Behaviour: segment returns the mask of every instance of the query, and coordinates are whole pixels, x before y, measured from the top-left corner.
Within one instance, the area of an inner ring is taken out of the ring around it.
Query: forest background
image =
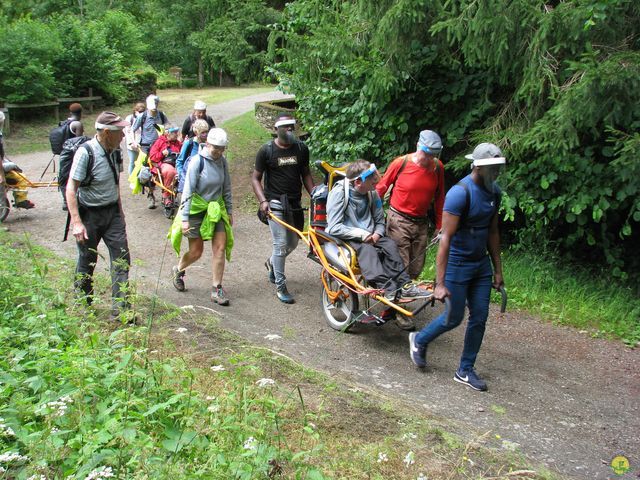
[[[440,132],[446,147],[443,154],[449,185],[469,171],[463,156],[482,140],[501,145],[509,164],[500,181],[504,193],[502,214],[509,243],[542,254],[556,254],[638,293],[640,276],[640,3],[634,0],[491,0],[292,0],[198,0],[187,2],[66,0],[0,1],[0,97],[5,102],[40,102],[59,97],[86,95],[89,88],[112,104],[134,101],[140,85],[176,86],[167,69],[176,65],[196,85],[269,81],[296,95],[299,116],[310,135],[309,142],[315,157],[338,162],[364,157],[382,165],[414,148],[418,132],[426,127]]]

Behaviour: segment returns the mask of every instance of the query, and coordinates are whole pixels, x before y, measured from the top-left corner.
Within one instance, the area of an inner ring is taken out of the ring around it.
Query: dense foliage
[[[468,163],[460,156],[480,141],[492,141],[502,146],[508,157],[508,169],[501,180],[506,193],[503,211],[524,244],[551,243],[578,257],[608,264],[613,275],[624,278],[640,266],[640,185],[638,181],[640,146],[640,4],[632,0],[579,0],[543,3],[536,0],[497,1],[457,0],[346,1],[301,0],[288,4],[283,21],[271,36],[273,57],[279,60],[274,69],[283,83],[298,95],[302,114],[316,154],[338,160],[351,160],[361,155],[383,163],[413,147],[419,130],[429,127],[443,134],[450,171],[459,176],[468,171]]]
[[[60,287],[59,268],[47,269],[44,252],[30,252],[25,245],[3,235],[0,239],[0,262],[5,266],[0,273],[0,341],[3,353],[0,359],[0,478],[7,479],[94,479],[98,478],[157,479],[184,478],[228,479],[270,478],[276,465],[286,476],[320,480],[325,477],[310,463],[319,463],[322,449],[317,431],[308,424],[317,417],[305,409],[298,390],[288,391],[271,379],[260,379],[260,367],[241,355],[225,357],[226,368],[216,364],[212,370],[198,371],[187,367],[183,358],[162,358],[147,348],[148,333],[146,328],[121,328],[105,333],[94,315],[75,303]]]
[[[151,0],[98,2],[87,1],[46,0],[42,2],[0,2],[0,54],[4,60],[0,66],[0,98],[10,102],[35,102],[63,96],[84,96],[88,88],[112,101],[131,100],[129,84],[136,72],[158,71],[164,73],[174,66],[182,67],[184,77],[197,77],[197,84],[217,84],[223,80],[238,83],[264,79],[269,31],[267,26],[280,20],[281,1],[249,0],[200,0],[178,3]]]

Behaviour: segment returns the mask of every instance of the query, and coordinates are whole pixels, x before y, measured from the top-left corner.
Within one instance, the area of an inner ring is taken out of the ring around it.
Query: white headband
[[[493,158],[479,159],[474,159],[473,161],[473,165],[476,166],[500,165],[507,163],[506,162],[506,158],[504,157],[491,157]]]
[[[275,122],[275,128],[277,128],[281,126],[284,126],[295,125],[296,123],[295,119],[283,119]]]
[[[114,125],[103,124],[96,122],[95,125],[96,130],[119,130],[123,129],[123,127]]]

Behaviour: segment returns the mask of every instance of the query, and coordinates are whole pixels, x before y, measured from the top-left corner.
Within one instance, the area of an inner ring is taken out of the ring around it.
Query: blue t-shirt
[[[489,228],[492,219],[500,207],[500,190],[496,184],[496,193],[489,192],[482,186],[476,185],[469,174],[459,182],[467,186],[469,193],[469,206],[466,218],[461,219],[458,229],[451,242],[449,257],[455,259],[478,260],[484,257],[487,253],[487,247]],[[464,187],[456,184],[446,194],[443,211],[459,217],[464,213],[467,200],[467,195]]]

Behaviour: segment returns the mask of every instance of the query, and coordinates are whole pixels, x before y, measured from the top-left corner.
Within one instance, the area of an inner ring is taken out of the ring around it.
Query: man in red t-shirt
[[[401,256],[411,279],[417,279],[422,271],[425,259],[425,251],[429,238],[429,222],[427,214],[430,208],[434,208],[435,218],[435,232],[440,231],[444,198],[444,171],[442,162],[438,158],[442,150],[442,144],[439,134],[429,130],[424,130],[420,133],[416,152],[394,159],[388,167],[383,177],[375,187],[381,199],[393,185],[390,196],[386,230],[387,235],[397,243]]]

